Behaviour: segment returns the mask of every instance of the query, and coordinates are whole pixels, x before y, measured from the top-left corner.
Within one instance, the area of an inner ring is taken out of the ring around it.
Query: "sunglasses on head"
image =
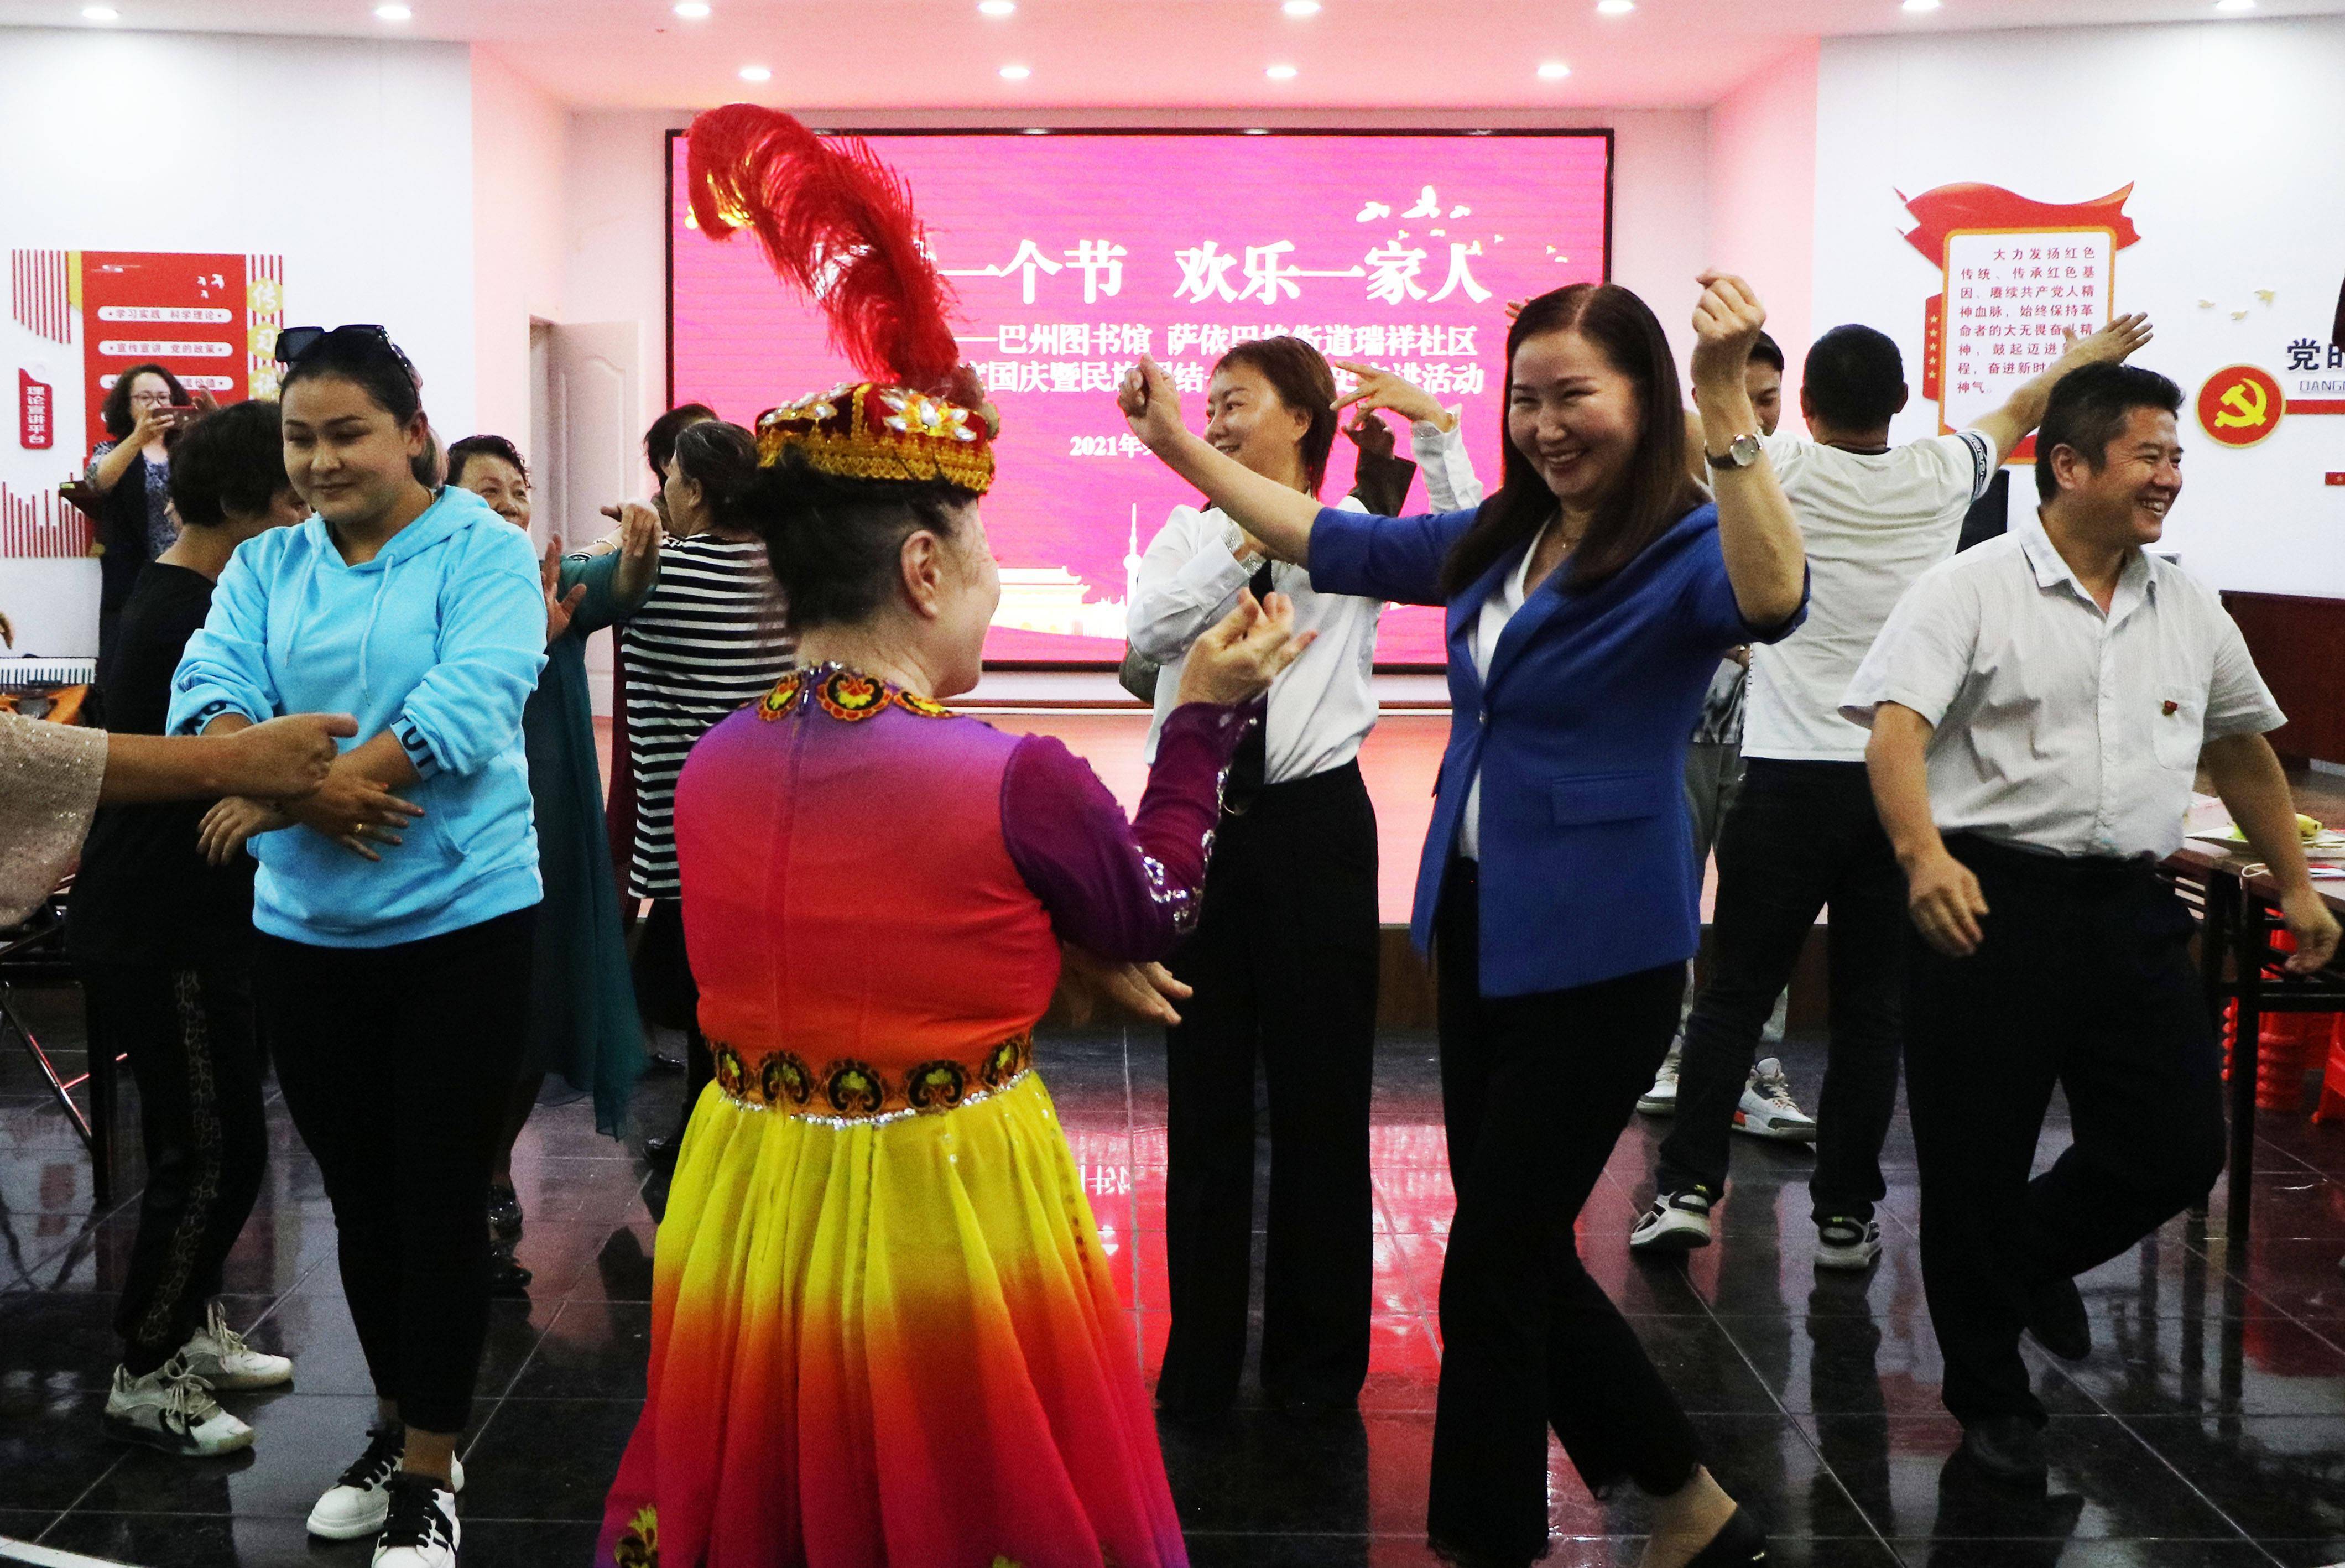
[[[391,341],[385,328],[379,324],[347,324],[330,328],[320,326],[299,326],[281,329],[277,338],[275,355],[277,361],[289,369],[320,345],[334,339],[387,350],[420,385],[420,378],[404,352]]]

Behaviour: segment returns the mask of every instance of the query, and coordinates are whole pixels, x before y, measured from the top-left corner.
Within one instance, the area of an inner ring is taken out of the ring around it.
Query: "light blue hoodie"
[[[354,713],[360,743],[389,728],[398,735],[421,780],[398,793],[426,810],[375,863],[304,827],[259,835],[254,921],[263,932],[320,946],[381,948],[445,933],[538,903],[543,895],[521,716],[544,661],[546,616],[539,570],[528,536],[470,492],[452,485],[365,565],[346,565],[321,518],[264,533],[239,546],[217,585],[206,626],[189,640],[174,678],[169,732],[196,732],[224,710],[259,720],[300,711]]]

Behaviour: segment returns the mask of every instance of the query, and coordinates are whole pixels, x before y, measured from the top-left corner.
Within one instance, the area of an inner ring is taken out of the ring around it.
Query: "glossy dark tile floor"
[[[1720,1243],[1679,1268],[1632,1263],[1625,1238],[1645,1194],[1657,1124],[1632,1126],[1581,1227],[1584,1253],[1629,1312],[1703,1431],[1713,1470],[1771,1528],[1782,1565],[2309,1567],[2345,1560],[2345,1127],[2266,1116],[2254,1239],[2241,1257],[2228,1245],[2223,1197],[2086,1280],[2098,1345],[2086,1364],[2037,1368],[2055,1420],[2050,1495],[2032,1502],[1973,1483],[1946,1465],[1959,1431],[1938,1406],[1940,1366],[1919,1284],[1911,1142],[1901,1115],[1889,1149],[1888,1251],[1869,1277],[1817,1275],[1801,1153],[1741,1140]],[[293,1389],[230,1401],[259,1430],[257,1449],[232,1461],[187,1464],[107,1444],[95,1423],[116,1351],[108,1326],[134,1219],[136,1155],[112,1209],[93,1205],[87,1162],[19,1060],[0,1061],[0,1533],[138,1564],[362,1563],[364,1547],[308,1543],[301,1516],[358,1446],[369,1393],[334,1268],[334,1235],[315,1172],[279,1108],[269,1186],[228,1268],[229,1313],[261,1345],[299,1358]],[[1364,1568],[1430,1563],[1420,1538],[1439,1339],[1434,1311],[1449,1195],[1430,1039],[1396,1034],[1382,1044],[1376,1095],[1377,1277],[1375,1364],[1357,1421],[1298,1425],[1250,1403],[1215,1430],[1165,1429],[1167,1463],[1199,1568]],[[543,1106],[523,1141],[518,1182],[529,1220],[519,1255],[537,1272],[530,1300],[499,1304],[467,1450],[466,1558],[478,1565],[586,1563],[602,1498],[642,1395],[656,1184],[574,1104]],[[1155,1037],[1109,1032],[1051,1040],[1041,1054],[1122,1274],[1137,1354],[1152,1370],[1163,1341],[1163,1077]],[[1558,1565],[1633,1563],[1647,1515],[1638,1501],[1592,1502],[1558,1451],[1550,1492]],[[66,993],[31,999],[52,1046],[78,1044],[77,1003]],[[641,1094],[645,1122],[665,1125],[677,1080],[654,1078]],[[1796,1039],[1786,1054],[1811,1105],[1821,1052]]]

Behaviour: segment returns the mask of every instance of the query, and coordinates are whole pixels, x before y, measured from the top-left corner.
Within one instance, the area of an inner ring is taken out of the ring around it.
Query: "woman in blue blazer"
[[[1439,1299],[1444,1350],[1427,1531],[1435,1550],[1459,1564],[1523,1564],[1547,1549],[1546,1431],[1551,1426],[1595,1493],[1629,1480],[1656,1499],[1647,1568],[1721,1568],[1761,1560],[1766,1537],[1701,1469],[1694,1432],[1629,1326],[1579,1262],[1573,1223],[1669,1044],[1698,926],[1698,894],[1680,787],[1687,741],[1711,674],[1727,647],[1788,636],[1804,614],[1805,571],[1799,530],[1758,442],[1742,370],[1765,313],[1740,279],[1708,276],[1696,314],[1695,393],[1717,491],[1715,505],[1690,478],[1679,378],[1660,326],[1641,299],[1617,285],[1576,285],[1530,301],[1509,332],[1503,486],[1475,511],[1395,520],[1327,509],[1252,473],[1184,429],[1169,377],[1144,361],[1119,392],[1132,428],[1162,461],[1265,545],[1332,591],[1446,606],[1452,726],[1416,891],[1414,940],[1436,959],[1446,1130],[1457,1199]]]

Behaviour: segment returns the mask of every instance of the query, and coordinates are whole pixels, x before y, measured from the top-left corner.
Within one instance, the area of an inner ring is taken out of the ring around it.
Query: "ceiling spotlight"
[[[761,83],[770,80],[773,74],[770,68],[760,65],[748,65],[740,68],[737,74],[742,80],[756,83]]]
[[[408,5],[394,4],[377,5],[372,14],[381,21],[394,23],[407,22],[412,18],[412,12]]]
[[[113,7],[100,5],[93,5],[83,8],[80,14],[84,20],[95,23],[110,23],[119,20],[119,12]]]
[[[1939,8],[1943,0],[1903,0],[1902,9],[1910,13],[1924,13],[1934,11]]]
[[[1270,133],[1266,127],[1247,127],[1241,133],[1249,136],[1264,136]]]
[[[1284,0],[1282,8],[1284,14],[1291,17],[1306,17],[1318,14],[1322,9],[1321,0]]]
[[[996,18],[1006,17],[1014,14],[1017,8],[1015,0],[980,0],[977,8],[981,15]]]
[[[1297,68],[1291,65],[1280,64],[1268,66],[1265,73],[1270,79],[1282,81],[1293,79],[1298,75]]]
[[[1633,12],[1636,8],[1634,0],[1599,0],[1596,9],[1600,15],[1622,15]]]
[[[1568,76],[1571,73],[1568,65],[1559,61],[1548,61],[1540,64],[1537,69],[1537,76],[1542,79],[1559,80]]]
[[[673,7],[674,14],[680,18],[690,20],[706,19],[712,13],[712,6],[702,0],[682,0]]]
[[[1052,133],[1049,127],[1027,127],[1020,133],[1029,136],[1046,136]]]
[[[1008,80],[1024,80],[1031,76],[1030,67],[1020,64],[1011,64],[1001,66],[998,75]]]

